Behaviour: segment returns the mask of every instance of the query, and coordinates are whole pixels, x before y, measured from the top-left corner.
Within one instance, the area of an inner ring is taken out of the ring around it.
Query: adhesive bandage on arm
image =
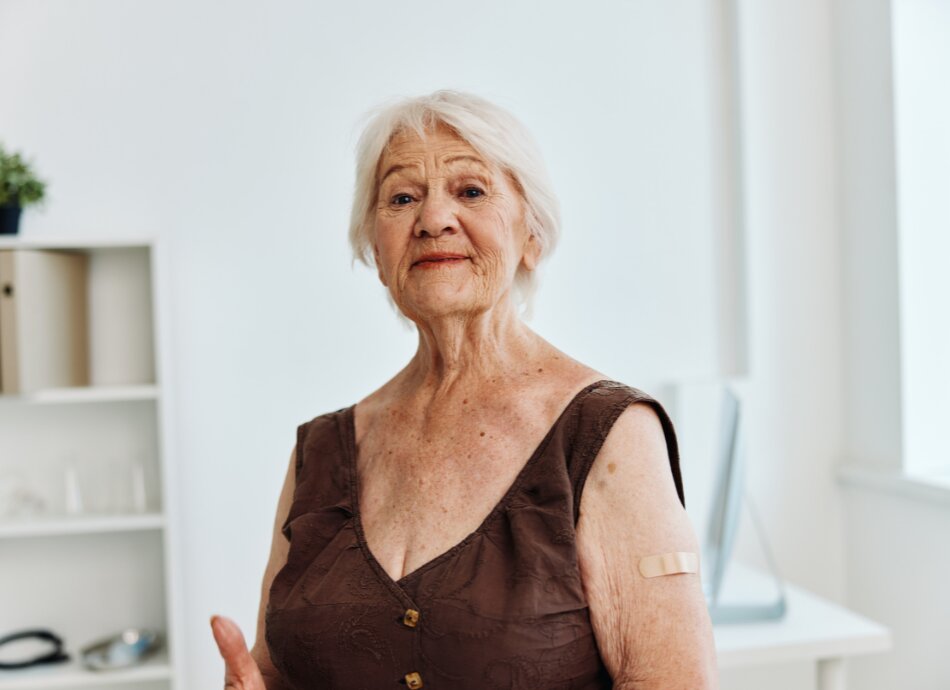
[[[642,576],[646,578],[685,573],[698,573],[699,561],[698,554],[691,552],[673,552],[671,553],[659,554],[646,556],[640,559],[639,570]]]

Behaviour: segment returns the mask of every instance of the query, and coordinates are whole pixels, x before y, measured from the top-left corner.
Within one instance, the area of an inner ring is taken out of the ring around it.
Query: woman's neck
[[[519,319],[508,301],[490,310],[476,314],[450,315],[417,323],[419,338],[417,352],[403,372],[403,391],[415,395],[441,397],[460,386],[503,384],[514,376],[519,376],[537,370],[532,364],[539,361],[545,349],[545,341]]]

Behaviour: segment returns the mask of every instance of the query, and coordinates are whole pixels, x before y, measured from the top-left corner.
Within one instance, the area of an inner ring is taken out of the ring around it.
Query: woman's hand
[[[213,634],[221,655],[225,662],[225,681],[224,688],[234,690],[267,690],[260,669],[248,650],[244,636],[237,624],[230,619],[222,616],[212,616],[211,623]]]

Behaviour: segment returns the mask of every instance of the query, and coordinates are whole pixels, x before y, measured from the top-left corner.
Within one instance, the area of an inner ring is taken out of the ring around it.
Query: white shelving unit
[[[37,518],[20,521],[8,520],[0,523],[0,539],[21,537],[56,536],[128,531],[139,531],[163,529],[165,525],[164,515],[160,513],[92,517],[72,517],[64,519],[41,519]]]
[[[136,240],[0,237],[0,250],[61,250],[86,254],[87,280],[89,386],[47,388],[0,396],[0,502],[12,487],[29,492],[31,503],[14,514],[11,505],[0,504],[0,635],[27,628],[47,628],[63,638],[69,662],[17,670],[0,670],[0,690],[107,687],[116,690],[178,690],[182,666],[180,586],[177,581],[174,496],[175,476],[172,455],[169,380],[165,249],[160,242],[150,239]],[[138,667],[98,673],[81,667],[79,651],[83,646],[131,627],[160,630],[163,646]],[[70,483],[80,486],[81,506],[68,499]]]
[[[53,688],[97,688],[121,685],[136,687],[141,684],[157,685],[153,681],[165,681],[165,687],[172,676],[167,653],[159,652],[135,668],[96,673],[85,670],[75,660],[46,668],[36,667],[19,671],[7,678],[0,676],[0,690],[45,690]],[[156,687],[163,687],[160,682]]]
[[[121,401],[144,400],[158,400],[158,387],[153,385],[130,386],[105,386],[44,389],[26,394],[10,395],[0,395],[0,404],[7,402],[23,402],[36,404],[49,403],[75,403]]]

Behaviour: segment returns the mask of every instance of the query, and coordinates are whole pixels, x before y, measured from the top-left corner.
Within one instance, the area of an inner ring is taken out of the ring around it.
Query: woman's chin
[[[432,290],[419,300],[415,300],[405,305],[404,312],[418,320],[424,321],[464,314],[472,314],[486,311],[488,306],[465,295],[460,295],[455,292],[442,294],[437,290]]]

